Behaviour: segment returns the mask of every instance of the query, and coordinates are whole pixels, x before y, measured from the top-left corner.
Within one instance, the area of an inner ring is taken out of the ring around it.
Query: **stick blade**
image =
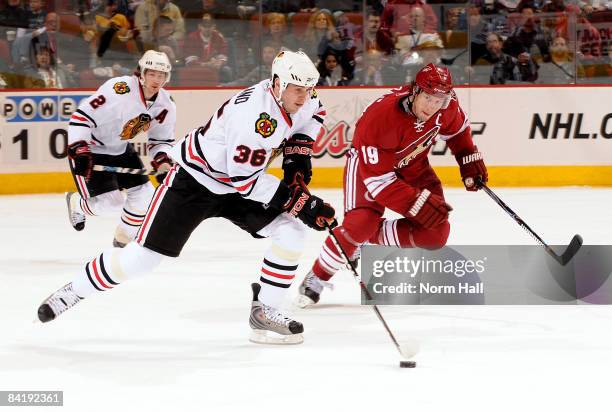
[[[561,256],[561,264],[566,265],[576,254],[581,247],[583,243],[582,237],[577,233],[572,239],[564,252]]]
[[[409,342],[399,345],[398,349],[401,355],[404,359],[410,359],[412,358],[419,352],[420,348],[420,343],[417,341],[409,341]]]

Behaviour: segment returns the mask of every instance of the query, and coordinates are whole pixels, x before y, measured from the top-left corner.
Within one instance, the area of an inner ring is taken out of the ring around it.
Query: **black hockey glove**
[[[156,181],[161,184],[166,177],[171,168],[175,163],[168,157],[166,153],[162,152],[156,154],[151,164],[156,173],[155,174]]]
[[[310,194],[305,186],[300,184],[295,184],[290,187],[290,196],[286,203],[282,207],[283,210],[293,216],[296,217],[309,227],[318,231],[322,231],[329,227],[334,228],[337,224],[335,217],[335,211],[333,207],[318,197]]]
[[[284,144],[284,159],[282,165],[284,173],[283,181],[288,185],[292,185],[297,183],[296,177],[299,173],[306,185],[310,183],[312,174],[312,169],[311,158],[314,141],[308,136],[301,134],[296,134]]]
[[[84,176],[87,181],[90,179],[93,171],[93,157],[90,149],[88,145],[83,139],[68,146],[67,152],[69,159],[73,161],[74,174]]]

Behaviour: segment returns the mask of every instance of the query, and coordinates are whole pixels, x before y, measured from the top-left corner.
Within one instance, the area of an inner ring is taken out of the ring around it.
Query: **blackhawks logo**
[[[135,138],[140,132],[146,132],[150,128],[150,124],[152,120],[151,116],[145,113],[143,113],[130,120],[123,126],[122,132],[120,134],[121,140],[129,140]]]
[[[121,81],[114,84],[113,88],[116,93],[118,94],[122,94],[129,93],[130,91],[130,89],[126,82]]]
[[[269,114],[264,112],[265,113],[261,113],[259,118],[255,124],[255,131],[263,137],[266,138],[272,135],[276,129],[277,125],[277,121],[275,119],[271,118]]]

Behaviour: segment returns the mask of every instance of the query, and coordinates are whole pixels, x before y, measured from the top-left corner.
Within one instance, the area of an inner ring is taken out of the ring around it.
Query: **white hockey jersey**
[[[265,80],[242,91],[223,104],[211,118],[205,126],[193,130],[175,145],[168,154],[200,183],[215,194],[240,193],[243,197],[263,203],[268,203],[276,192],[280,182],[278,178],[265,172],[266,167],[272,156],[277,154],[276,150],[288,139],[295,134],[304,134],[315,140],[320,132],[326,113],[315,92],[311,96],[296,114],[289,115],[279,105],[273,95],[270,80]]]
[[[147,131],[149,156],[153,158],[159,151],[167,151],[174,142],[174,132],[176,120],[176,106],[165,89],[161,89],[152,105],[148,108],[143,95],[139,79],[134,75],[113,78],[104,83],[95,93],[80,104],[78,108],[71,116],[68,129],[68,140],[69,144],[82,140],[87,142],[92,152],[99,154],[118,155],[124,153],[129,140],[135,137],[141,132]]]

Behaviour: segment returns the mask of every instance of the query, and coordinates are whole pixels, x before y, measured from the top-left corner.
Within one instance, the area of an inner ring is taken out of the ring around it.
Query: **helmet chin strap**
[[[284,88],[282,82],[279,77],[279,94],[277,97],[274,90],[275,89],[274,84],[277,77],[273,79],[272,86],[272,93],[275,99],[280,106],[284,109],[282,98],[283,91],[285,90],[286,86]]]

